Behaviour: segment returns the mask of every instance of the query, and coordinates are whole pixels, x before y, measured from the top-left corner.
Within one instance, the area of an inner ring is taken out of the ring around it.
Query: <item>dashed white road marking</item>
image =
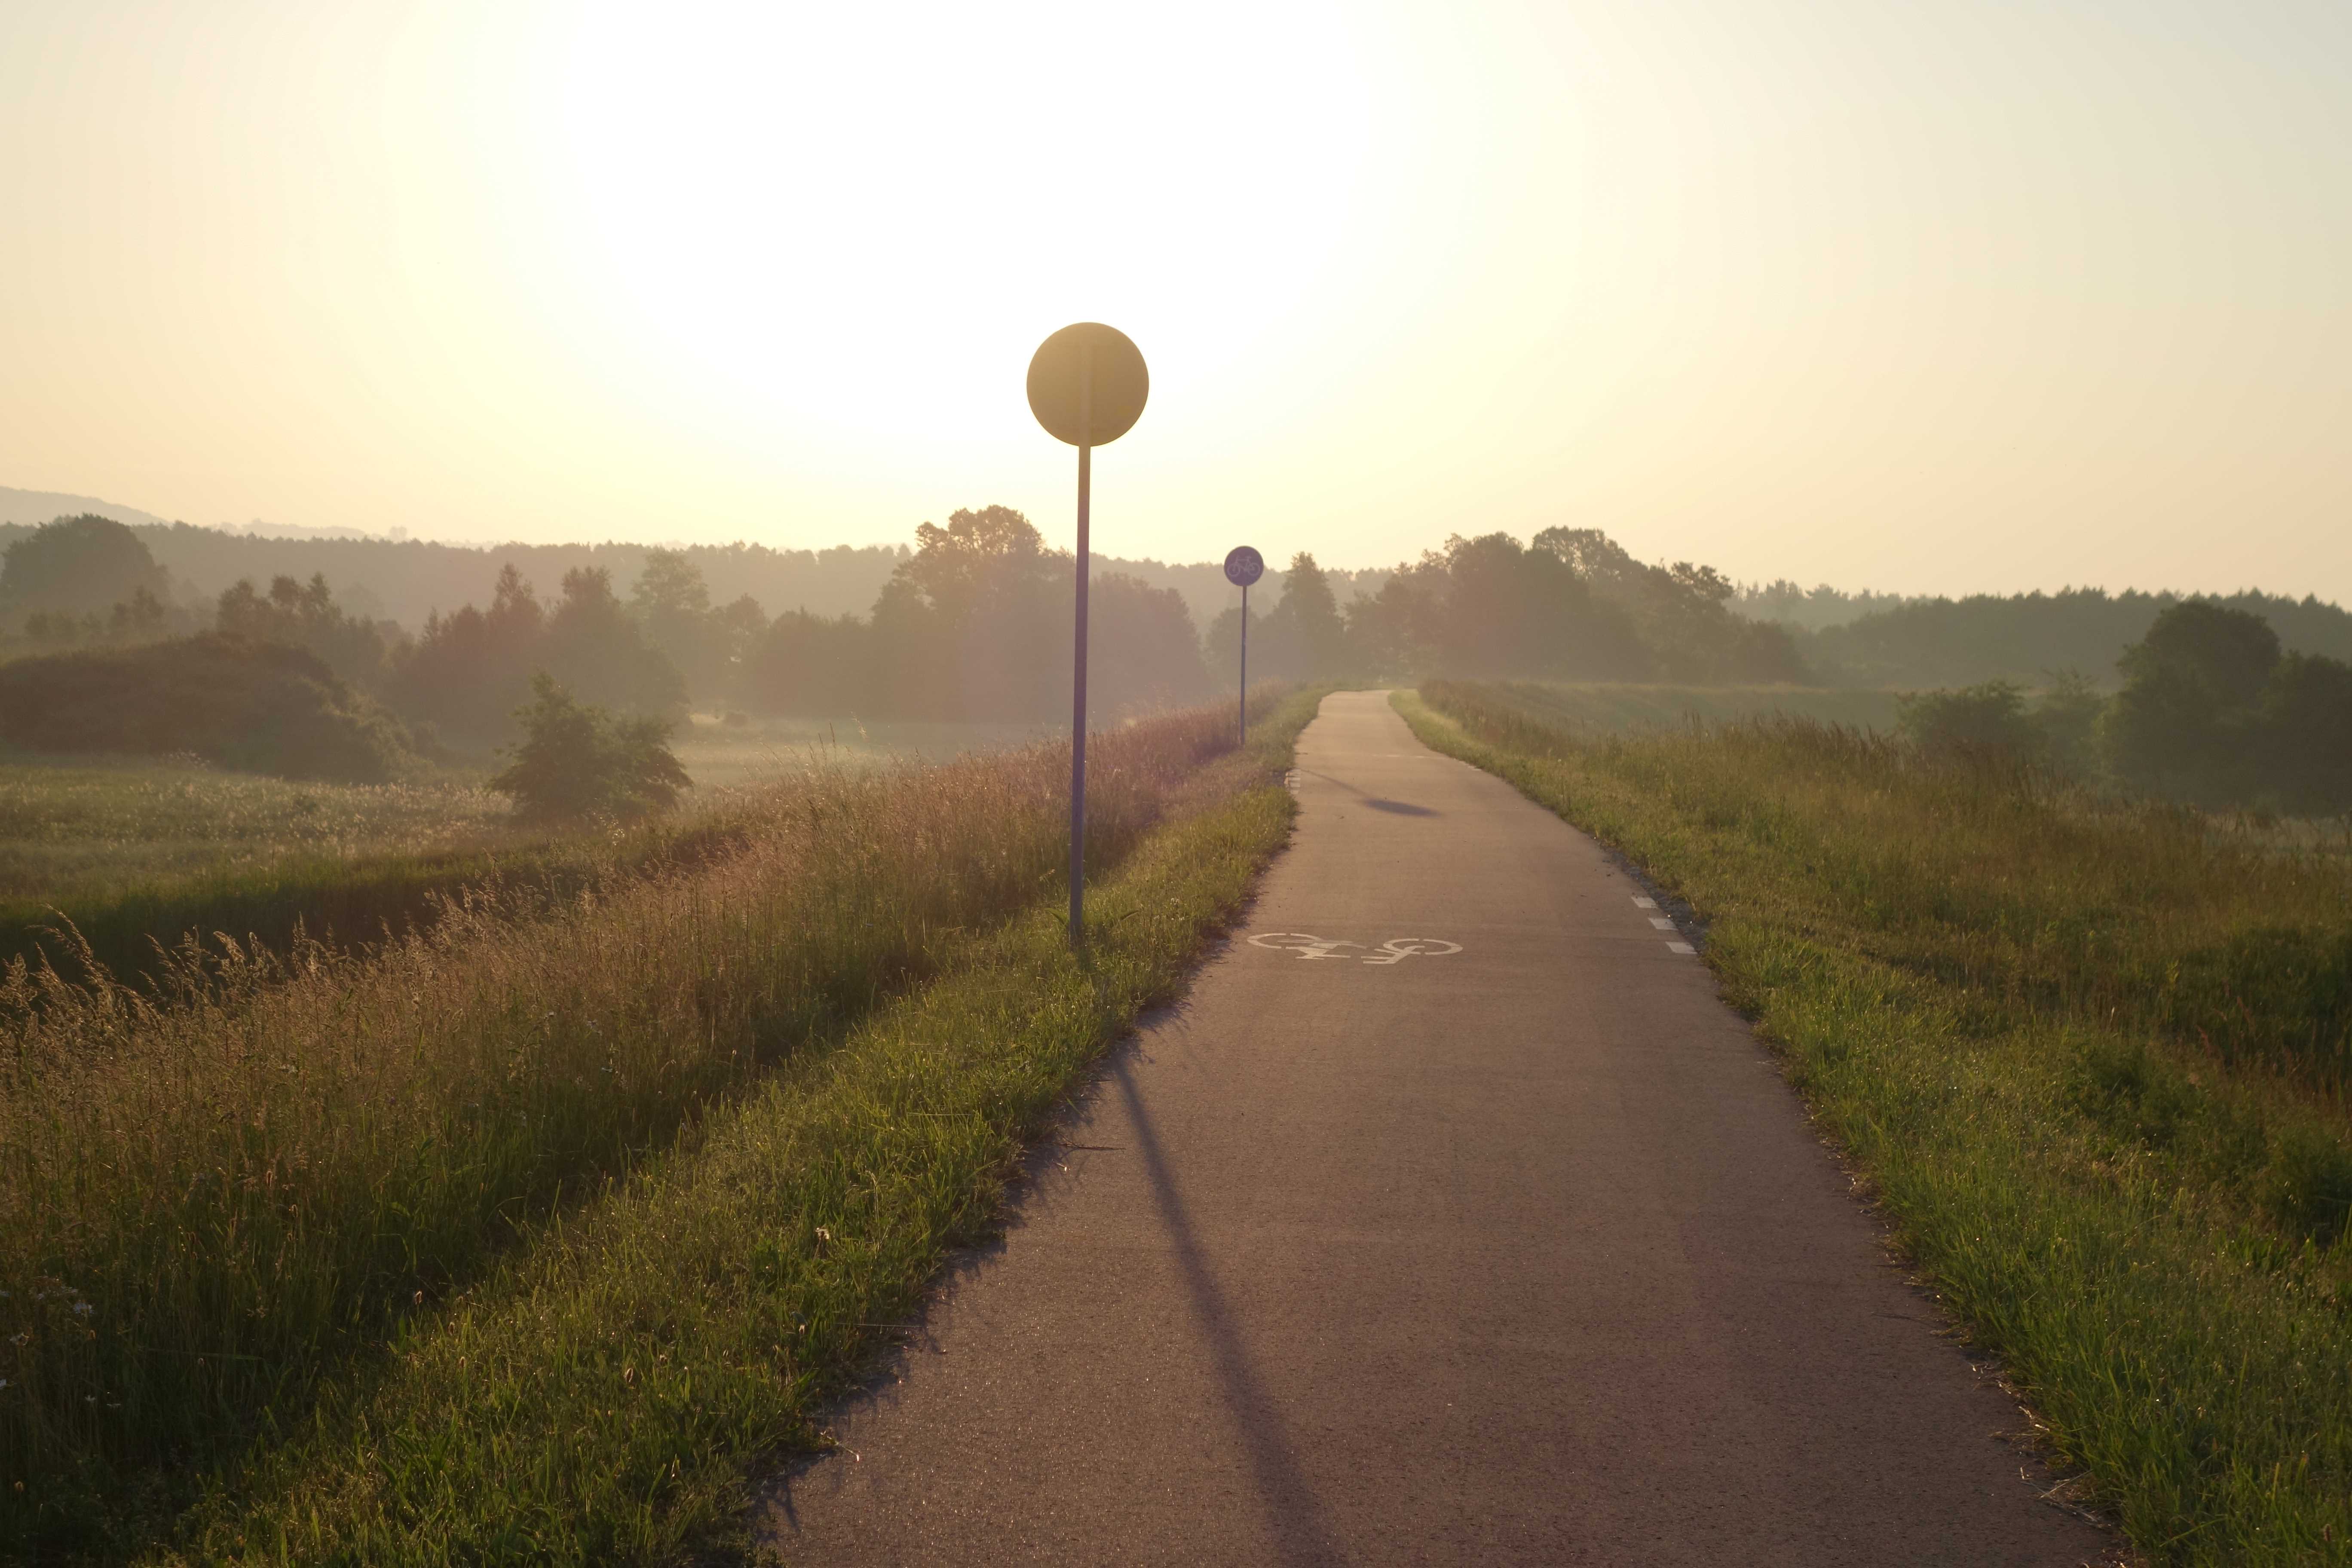
[[[1654,900],[1644,896],[1634,896],[1631,901],[1638,908],[1648,910],[1654,910],[1658,907]]]
[[[1685,955],[1696,955],[1696,950],[1692,944],[1683,942],[1674,942],[1666,944],[1670,952]]]
[[[1669,918],[1653,915],[1650,919],[1650,922],[1655,930],[1671,931],[1676,929],[1675,922]]]

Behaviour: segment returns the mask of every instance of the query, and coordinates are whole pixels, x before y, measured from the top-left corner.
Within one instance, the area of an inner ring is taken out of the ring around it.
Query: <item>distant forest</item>
[[[618,544],[488,548],[355,538],[288,538],[83,515],[0,531],[0,659],[64,657],[202,636],[302,649],[338,687],[320,701],[361,724],[371,702],[431,743],[483,746],[502,741],[542,668],[587,702],[676,717],[689,706],[763,714],[1052,721],[1067,704],[1070,561],[1016,510],[989,506],[918,527],[910,545],[793,552],[747,544],[677,548]],[[1600,531],[1549,528],[1526,543],[1502,533],[1461,537],[1388,571],[1340,573],[1299,552],[1251,595],[1253,677],[1406,680],[1427,675],[1730,685],[1836,685],[1935,690],[2005,680],[2028,689],[2118,687],[2119,662],[2171,605],[2195,601],[2258,616],[2287,652],[2352,662],[2352,616],[2312,598],[2101,592],[1911,599],[1780,584],[1741,587],[1704,564],[1642,563]],[[1092,679],[1098,716],[1202,699],[1236,677],[1240,597],[1214,564],[1098,560],[1093,581]],[[50,677],[23,671],[17,690],[74,686],[63,665]],[[149,665],[115,662],[87,679],[121,683]],[[273,692],[300,682],[282,662],[269,666]]]
[[[634,584],[658,546],[639,543],[471,545],[345,536],[308,538],[233,532],[184,523],[129,522],[165,575],[164,599],[192,605],[209,602],[240,580],[265,584],[279,575],[305,582],[323,574],[343,606],[370,619],[393,620],[410,632],[420,631],[429,616],[487,601],[504,566],[511,564],[533,584],[555,584],[572,570],[604,569],[617,584]],[[729,595],[747,595],[772,615],[800,609],[826,617],[864,613],[910,552],[907,545],[837,546],[816,550],[784,550],[740,542],[675,547],[710,583],[725,585]],[[1205,622],[1239,597],[1216,563],[1174,563],[1097,556],[1097,568],[1179,592],[1197,622]],[[1329,573],[1343,594],[1376,591],[1388,574],[1382,571]],[[36,524],[0,521],[0,550],[32,532]],[[1253,596],[1269,605],[1281,592],[1284,574],[1275,570]]]
[[[2058,593],[1918,599],[1816,631],[1798,631],[1795,644],[1816,679],[1825,684],[1914,689],[1965,686],[2000,679],[2039,688],[2071,671],[2105,689],[2117,685],[2124,649],[2141,641],[2166,608],[2192,600],[2251,613],[2267,622],[2288,651],[2352,661],[2352,616],[2332,603],[2254,593],[2189,595],[2074,589]]]

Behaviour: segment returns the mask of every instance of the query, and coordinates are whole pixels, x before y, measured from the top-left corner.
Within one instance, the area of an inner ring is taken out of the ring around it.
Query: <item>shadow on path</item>
[[[1112,1069],[1126,1105],[1159,1213],[1172,1242],[1178,1262],[1272,1526],[1277,1560],[1286,1564],[1328,1564],[1347,1561],[1329,1531],[1322,1506],[1301,1471],[1276,1410],[1234,1323],[1232,1312],[1199,1247],[1153,1124],[1135,1088],[1129,1060],[1122,1055]]]
[[[1311,769],[1298,768],[1295,772],[1335,784],[1358,797],[1359,803],[1391,814],[1419,816],[1439,816],[1441,813],[1425,806],[1374,796],[1353,784]]]

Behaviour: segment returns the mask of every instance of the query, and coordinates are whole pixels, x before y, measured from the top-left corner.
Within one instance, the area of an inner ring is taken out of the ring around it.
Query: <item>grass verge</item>
[[[871,1014],[832,1050],[806,1053],[734,1099],[670,1154],[613,1184],[596,1205],[541,1230],[491,1275],[438,1312],[408,1323],[380,1363],[331,1389],[310,1418],[197,1512],[183,1538],[157,1560],[173,1563],[652,1563],[743,1538],[749,1467],[781,1451],[818,1447],[821,1410],[886,1343],[952,1248],[989,1234],[1023,1146],[1050,1122],[1076,1079],[1149,1007],[1177,994],[1202,948],[1244,901],[1258,869],[1286,838],[1294,808],[1280,774],[1318,698],[1309,692],[1268,715],[1249,752],[1205,769],[1163,824],[1089,894],[1092,938],[1083,963],[1070,955],[1059,915],[1044,907],[997,931],[961,937],[938,979]]]
[[[2018,770],[1937,765],[1853,732],[1786,721],[1627,740],[1583,742],[1504,689],[1435,682],[1396,704],[1424,742],[1491,772],[1630,856],[1706,921],[1706,954],[1731,1000],[1757,1020],[1820,1120],[1877,1192],[1900,1242],[1975,1340],[1998,1356],[2085,1500],[2112,1513],[2151,1563],[2352,1563],[2352,1173],[2343,1097],[2352,879],[2339,857],[2284,854],[2175,811],[2102,804]]]
[[[800,1053],[821,1053],[873,1007],[954,962],[980,934],[1031,909],[1061,879],[1067,753],[1046,747],[930,766],[810,774],[764,794],[732,826],[745,842],[727,858],[635,879],[549,912],[478,901],[364,959],[321,951],[232,956],[156,991],[15,969],[0,985],[0,1551],[115,1555],[254,1436],[298,1423],[315,1386],[371,1360],[411,1321],[628,1172],[696,1132],[700,1119]],[[1100,736],[1089,781],[1089,862],[1113,868],[1233,751],[1227,715],[1201,710]]]
[[[989,1212],[1018,1141],[1094,1052],[1171,987],[1287,826],[1279,769],[1313,700],[1293,700],[1239,758],[1217,710],[1099,737],[1088,792],[1097,937],[1082,969],[1064,952],[1056,918],[1063,757],[1054,749],[822,781],[774,794],[751,847],[721,865],[651,879],[541,919],[475,909],[365,962],[318,953],[163,1000],[102,985],[16,996],[0,1070],[0,1309],[20,1329],[0,1340],[0,1548],[39,1560],[130,1556],[198,1485],[205,1498],[172,1538],[186,1561],[641,1560],[723,1530],[743,1465],[761,1449],[808,1439],[810,1411],[870,1347],[873,1330]]]

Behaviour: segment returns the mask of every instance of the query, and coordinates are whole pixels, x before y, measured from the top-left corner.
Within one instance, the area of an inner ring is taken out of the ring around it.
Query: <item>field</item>
[[[697,785],[680,814],[653,830],[585,841],[514,826],[508,800],[482,787],[493,766],[488,758],[436,769],[415,780],[373,786],[296,782],[221,769],[194,760],[0,758],[0,957],[38,952],[71,967],[71,942],[56,934],[60,911],[108,969],[153,973],[155,950],[192,931],[256,937],[282,950],[297,931],[335,946],[408,927],[459,889],[494,879],[561,896],[660,854],[728,812],[738,793],[815,768],[875,768],[908,757],[934,760],[1035,742],[1032,726],[954,723],[860,725],[857,721],[776,721],[731,725],[700,715],[680,730],[674,748]]]
[[[1235,753],[1223,709],[1170,717],[1102,736],[1088,796],[1098,932],[1083,964],[1069,956],[1058,915],[1066,752],[1048,745],[923,765],[818,768],[739,795],[704,822],[705,850],[551,908],[478,903],[375,954],[230,963],[205,992],[164,998],[19,978],[0,1003],[0,1544],[22,1556],[225,1562],[652,1561],[726,1532],[750,1465],[782,1447],[818,1444],[814,1415],[877,1346],[951,1244],[984,1232],[1018,1148],[1096,1053],[1176,984],[1287,828],[1281,772],[1311,698],[1270,710],[1248,753]]]
[[[2152,1563],[2352,1563],[2352,874],[2341,838],[2122,802],[1998,762],[1934,761],[1886,739],[1787,718],[1612,739],[1559,722],[1555,707],[1520,689],[1433,683],[1398,704],[1425,740],[1501,775],[1627,855],[1696,910],[1727,995],[1751,1015],[1870,1190],[1924,1279],[2028,1403],[2074,1497],[2114,1516]]]
[[[673,739],[673,749],[700,791],[759,784],[803,766],[819,754],[864,767],[907,756],[937,762],[970,752],[999,751],[1049,741],[1067,732],[1066,728],[1008,722],[922,721],[865,721],[851,716],[838,719],[753,719],[733,725],[711,714],[696,714]]]
[[[506,836],[507,801],[481,788],[479,776],[454,775],[430,782],[379,785],[298,783],[199,765],[79,758],[70,763],[14,762],[0,764],[0,903],[88,901],[159,881],[247,871],[293,858],[357,858],[373,856],[433,854],[499,842]]]

